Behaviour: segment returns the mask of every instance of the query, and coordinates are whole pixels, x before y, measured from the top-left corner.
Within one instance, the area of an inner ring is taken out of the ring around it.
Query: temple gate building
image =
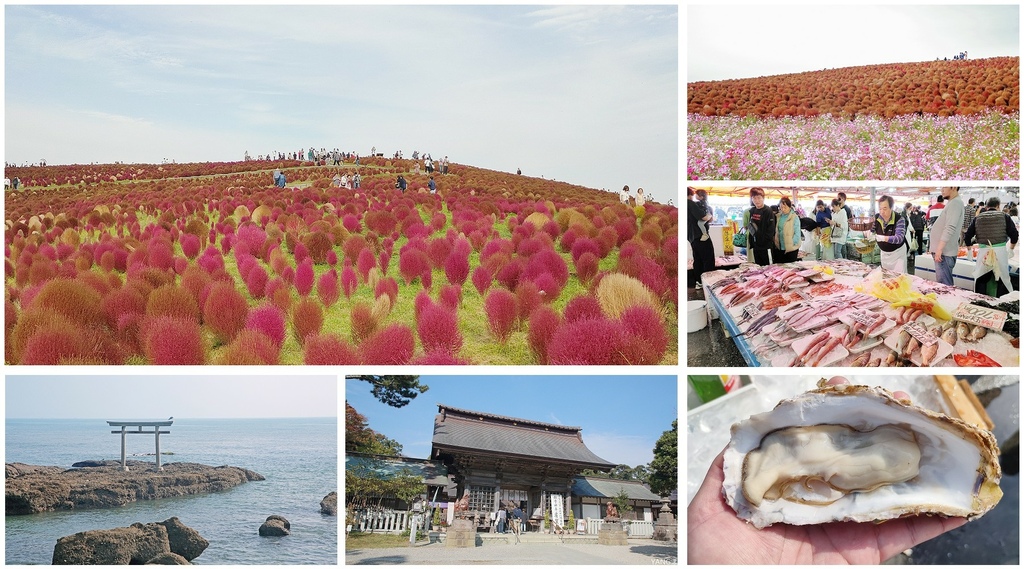
[[[502,504],[518,504],[531,520],[531,530],[538,526],[546,511],[551,509],[552,499],[560,501],[566,516],[573,506],[571,496],[574,480],[583,470],[608,471],[617,465],[596,455],[584,444],[580,427],[558,425],[455,408],[439,404],[434,423],[431,459],[441,461],[448,469],[449,476],[458,492],[448,491],[453,496],[470,493],[469,510],[478,515],[478,525],[488,525],[490,515]]]

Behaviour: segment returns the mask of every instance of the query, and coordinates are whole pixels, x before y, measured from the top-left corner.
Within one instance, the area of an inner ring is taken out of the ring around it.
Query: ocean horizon
[[[168,435],[161,435],[161,463],[194,462],[213,466],[230,465],[252,470],[266,477],[265,481],[249,482],[223,492],[132,503],[120,508],[61,511],[22,516],[5,516],[5,564],[50,564],[56,539],[82,531],[124,527],[136,522],[157,522],[176,516],[211,542],[208,548],[192,564],[308,564],[335,565],[338,559],[338,517],[320,515],[319,503],[328,493],[339,490],[337,463],[338,454],[337,417],[320,418],[262,419],[175,419]],[[6,419],[5,462],[68,467],[80,460],[120,460],[120,438],[103,419]],[[155,462],[153,436],[133,435],[127,438],[128,459]],[[268,515],[282,515],[292,523],[290,536],[266,538],[256,532]]]

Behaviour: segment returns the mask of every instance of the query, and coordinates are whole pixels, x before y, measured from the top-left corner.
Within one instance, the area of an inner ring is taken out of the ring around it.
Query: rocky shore
[[[175,516],[163,522],[149,523],[136,523],[126,527],[103,530],[91,530],[60,538],[54,548],[52,565],[118,565],[141,564],[168,564],[187,565],[208,547],[209,542],[193,529],[185,525]]]
[[[222,491],[247,482],[265,480],[261,474],[243,468],[228,466],[215,467],[194,463],[171,463],[163,465],[163,471],[155,471],[152,462],[128,461],[129,472],[123,472],[118,461],[87,461],[69,469],[53,466],[39,466],[16,463],[6,463],[6,515],[27,515],[46,511],[117,507],[141,500],[149,500]]]

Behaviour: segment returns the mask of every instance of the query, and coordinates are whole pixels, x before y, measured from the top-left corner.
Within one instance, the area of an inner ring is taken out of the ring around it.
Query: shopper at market
[[[831,209],[826,207],[824,201],[819,199],[816,204],[815,211],[815,219],[817,226],[817,238],[819,243],[820,249],[819,259],[830,260],[835,258],[834,251],[832,244],[832,229],[831,222],[832,214]]]
[[[896,272],[906,274],[907,268],[906,223],[903,217],[893,210],[894,201],[891,196],[884,195],[879,200],[879,213],[876,215],[873,230],[876,240],[881,251],[881,267]]]
[[[832,200],[831,205],[832,216],[829,222],[831,229],[831,234],[830,238],[833,246],[833,259],[845,259],[845,249],[849,228],[848,218],[845,210],[842,206],[842,202],[837,198]]]
[[[712,242],[701,229],[701,222],[705,223],[709,216],[702,204],[695,201],[695,192],[693,188],[688,187],[687,214],[687,238],[693,252],[693,271],[688,273],[690,279],[688,283],[688,287],[703,287],[703,273],[715,270],[715,254]]]
[[[783,263],[797,262],[800,245],[802,240],[799,215],[794,210],[792,202],[789,197],[781,197],[779,204],[779,214],[777,224],[777,230],[775,238],[775,245],[781,252],[781,258],[776,262]]]
[[[935,264],[936,281],[953,287],[953,271],[959,251],[959,231],[963,223],[964,209],[964,204],[959,195],[959,187],[943,187],[941,190],[945,203],[931,229],[929,252],[933,257]]]
[[[1004,295],[1013,290],[1009,275],[1009,257],[1019,238],[1018,230],[1009,215],[999,210],[1000,198],[994,197],[989,199],[984,210],[975,217],[965,234],[965,244],[969,246],[976,240],[979,248],[974,270],[975,292],[996,297]]]
[[[753,205],[747,213],[747,221],[746,219],[748,258],[752,255],[755,263],[762,266],[773,264],[772,251],[775,243],[776,227],[776,217],[771,208],[765,205],[765,195],[763,189],[755,187],[749,190]]]
[[[964,245],[965,243],[964,237],[967,231],[978,211],[979,206],[975,206],[975,198],[969,198],[965,206],[965,210],[964,219],[961,231],[960,240],[960,245]]]
[[[929,206],[927,213],[927,219],[929,225],[933,225],[941,212],[941,210],[945,208],[944,199],[941,195],[937,197],[936,202]]]
[[[853,212],[850,207],[846,205],[847,197],[845,192],[840,192],[836,195],[841,202],[841,206],[847,214],[847,219],[849,220],[854,218]]]
[[[924,250],[924,241],[925,215],[921,210],[920,206],[914,206],[909,218],[910,223],[914,231],[917,242],[917,247],[916,254],[919,255],[923,254]]]

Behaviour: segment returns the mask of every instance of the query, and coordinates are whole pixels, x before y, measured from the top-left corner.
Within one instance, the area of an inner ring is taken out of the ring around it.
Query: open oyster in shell
[[[732,440],[724,455],[724,493],[727,503],[742,517],[760,529],[775,523],[806,525],[840,521],[868,522],[922,514],[975,518],[992,509],[1001,498],[998,448],[991,433],[962,421],[897,400],[884,388],[849,385],[825,386],[823,381],[817,389],[779,403],[772,411],[756,415],[732,427]]]

